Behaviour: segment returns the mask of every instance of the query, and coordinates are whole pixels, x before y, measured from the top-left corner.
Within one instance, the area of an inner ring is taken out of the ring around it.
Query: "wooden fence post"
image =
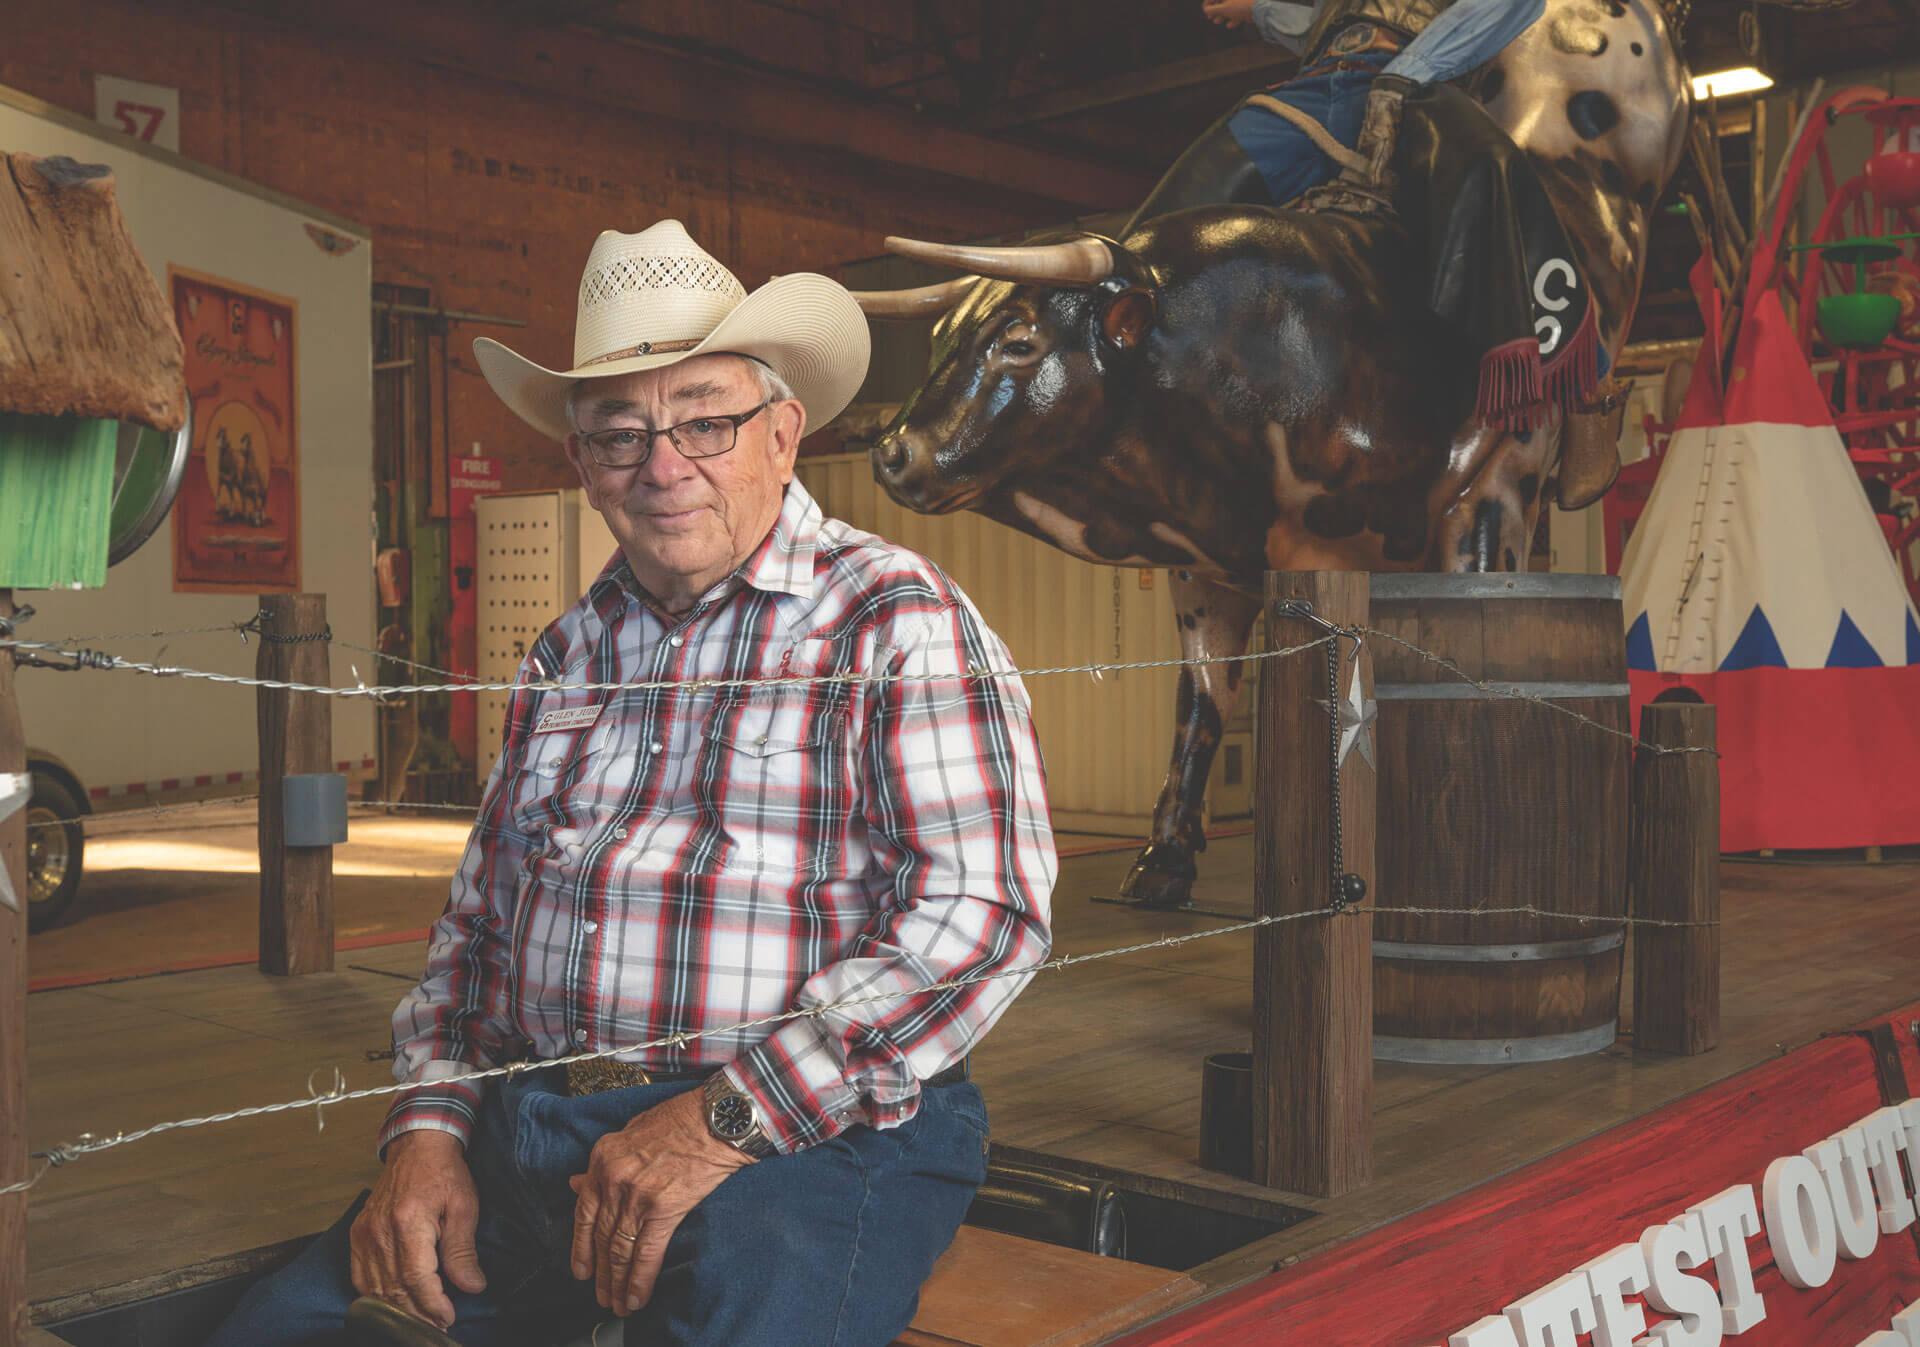
[[[259,966],[263,972],[290,975],[332,970],[334,958],[334,926],[332,892],[332,847],[320,846],[286,847],[281,782],[286,775],[334,772],[330,697],[258,688],[257,693],[259,768],[258,832],[260,863]],[[262,596],[257,678],[322,685],[330,683],[325,595],[280,594]]]
[[[27,1179],[28,1173],[26,1130],[26,1001],[27,973],[26,812],[23,805],[0,822],[0,860],[19,906],[0,903],[0,1188]],[[28,1192],[0,1196],[0,1343],[13,1344],[26,1341],[26,1219]],[[0,774],[26,773],[26,740],[15,688],[15,663],[12,651],[0,651]],[[15,611],[11,589],[0,588],[0,619],[11,618]]]
[[[1637,925],[1634,929],[1634,1041],[1637,1048],[1681,1055],[1702,1054],[1718,1045],[1720,1010],[1719,785],[1717,758],[1710,752],[1658,753],[1643,747],[1636,751],[1631,789],[1632,916],[1698,925],[1676,926]],[[1714,749],[1716,742],[1715,707],[1695,703],[1657,703],[1642,708],[1639,738],[1654,747]]]
[[[1253,1173],[1266,1186],[1325,1197],[1346,1193],[1371,1179],[1372,996],[1370,911],[1360,910],[1277,923],[1257,932],[1254,974],[1253,1065]],[[1376,772],[1373,765],[1373,679],[1369,652],[1341,639],[1336,687],[1329,688],[1325,649],[1268,662],[1261,671],[1255,826],[1255,908],[1262,917],[1328,909],[1335,890],[1330,710],[1340,715],[1346,752],[1340,772],[1340,870],[1363,879],[1370,900],[1374,878]],[[1301,644],[1324,634],[1317,624],[1282,610],[1287,601],[1307,600],[1315,617],[1335,625],[1366,624],[1369,607],[1369,575],[1355,572],[1269,573],[1266,588],[1269,649]]]

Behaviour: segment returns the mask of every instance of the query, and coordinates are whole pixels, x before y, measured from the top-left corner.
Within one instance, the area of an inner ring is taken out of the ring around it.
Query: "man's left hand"
[[[602,1137],[593,1148],[587,1173],[569,1179],[577,1198],[571,1261],[576,1279],[594,1278],[598,1303],[623,1317],[649,1301],[670,1239],[683,1217],[735,1170],[754,1161],[712,1136],[706,1127],[702,1092],[696,1087],[634,1117],[625,1127]]]

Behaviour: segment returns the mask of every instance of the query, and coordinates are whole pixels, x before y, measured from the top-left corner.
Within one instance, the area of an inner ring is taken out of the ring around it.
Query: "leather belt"
[[[713,1068],[683,1071],[663,1071],[609,1058],[582,1059],[562,1062],[567,1096],[576,1097],[597,1094],[605,1091],[653,1084],[680,1083],[702,1080],[713,1073]],[[927,1086],[937,1087],[966,1082],[970,1077],[969,1059],[964,1057],[925,1082]]]

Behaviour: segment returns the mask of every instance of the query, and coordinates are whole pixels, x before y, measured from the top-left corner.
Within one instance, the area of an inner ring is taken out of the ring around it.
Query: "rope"
[[[1306,113],[1266,94],[1254,94],[1243,100],[1243,105],[1259,107],[1280,116],[1302,131],[1328,158],[1350,172],[1361,173],[1367,170],[1368,162],[1366,158],[1338,141],[1321,123]]]

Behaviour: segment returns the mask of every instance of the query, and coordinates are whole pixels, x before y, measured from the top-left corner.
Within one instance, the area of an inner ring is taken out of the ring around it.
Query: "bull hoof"
[[[1152,908],[1174,908],[1190,903],[1193,883],[1197,876],[1197,868],[1190,853],[1182,847],[1165,843],[1151,843],[1140,852],[1120,891],[1122,897]]]

